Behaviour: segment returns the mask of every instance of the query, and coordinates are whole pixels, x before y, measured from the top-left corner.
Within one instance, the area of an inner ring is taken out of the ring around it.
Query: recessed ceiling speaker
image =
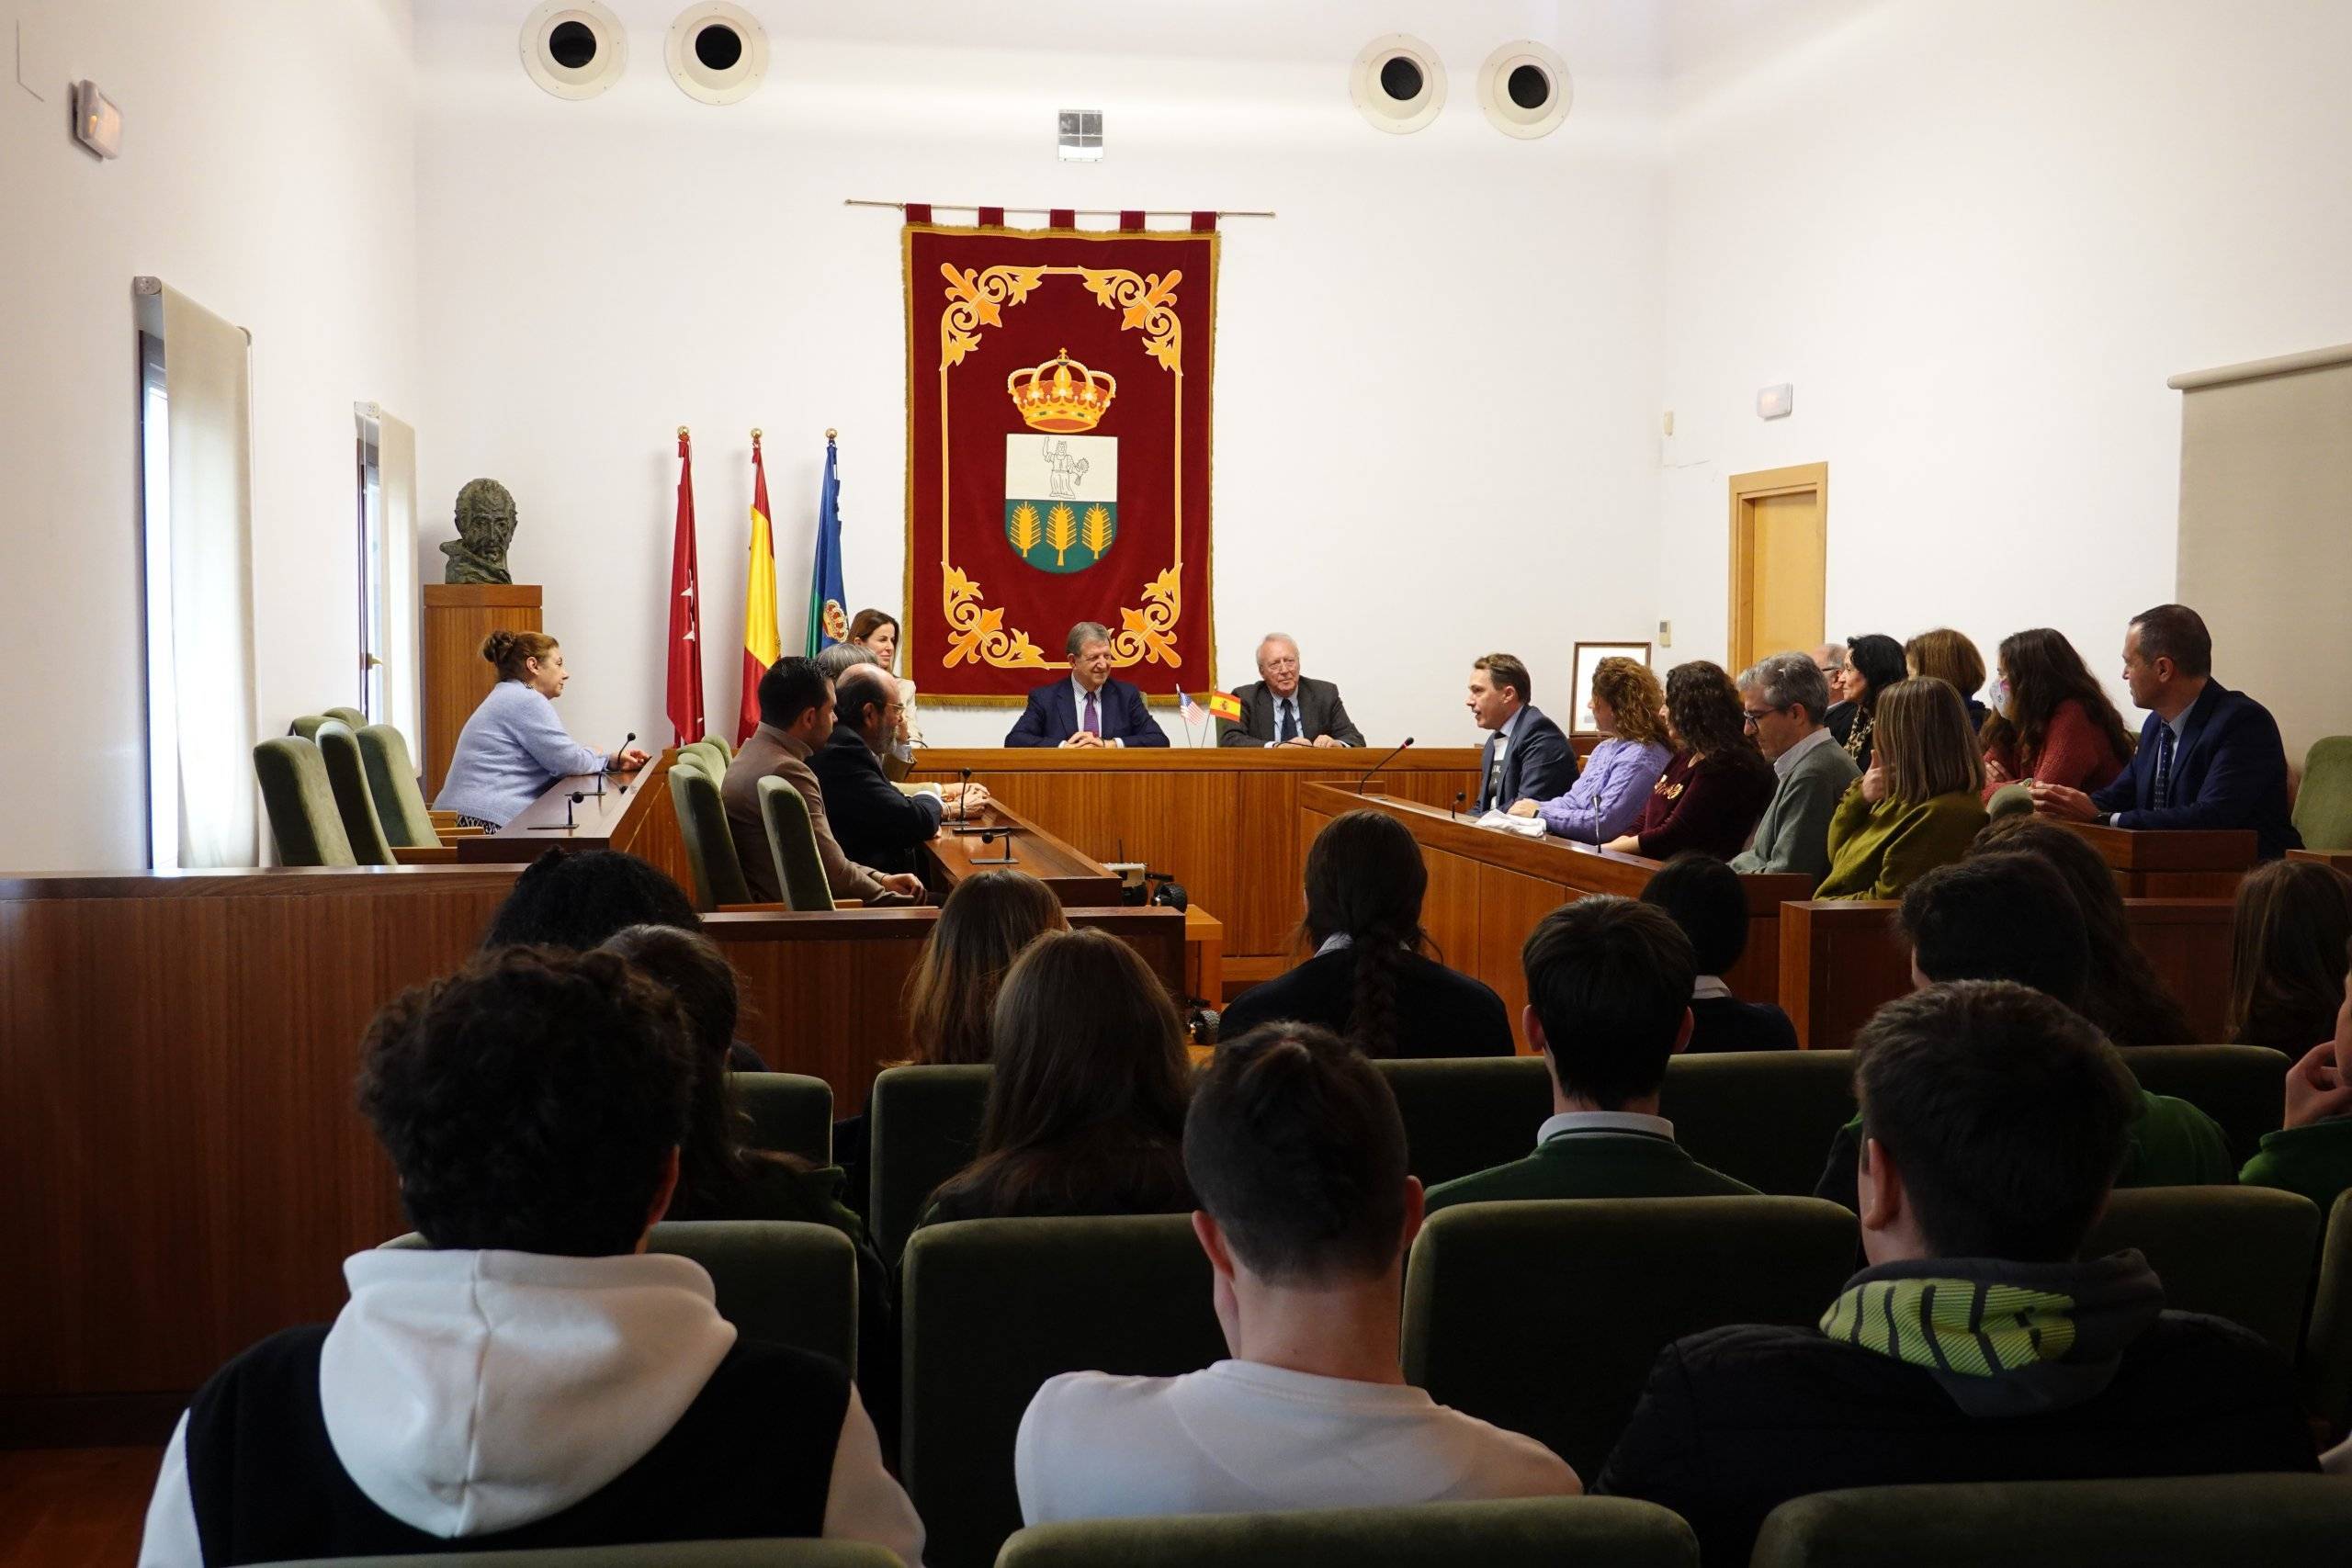
[[[1552,133],[1567,117],[1572,100],[1572,85],[1564,60],[1555,51],[1532,39],[1509,42],[1494,51],[1482,65],[1479,79],[1479,98],[1487,120],[1505,134],[1522,139],[1536,139]]]
[[[612,11],[599,0],[548,0],[532,12],[521,29],[520,45],[523,62],[530,78],[549,94],[566,99],[586,99],[601,94],[619,77],[626,64],[626,33]]]
[[[1351,95],[1358,109],[1374,127],[1396,135],[1421,130],[1437,117],[1446,98],[1447,80],[1442,62],[1430,45],[1401,32],[1375,39],[1358,54],[1351,73]]]
[[[767,68],[770,46],[763,28],[748,11],[728,0],[702,0],[679,15],[667,33],[666,56],[670,75],[682,91],[699,101],[714,105],[732,104],[748,96],[761,85]]]

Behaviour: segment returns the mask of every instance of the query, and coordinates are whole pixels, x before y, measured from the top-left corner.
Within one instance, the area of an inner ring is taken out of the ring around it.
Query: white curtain
[[[419,734],[418,710],[420,682],[418,629],[419,605],[415,490],[415,434],[413,427],[378,409],[379,483],[382,536],[380,546],[383,577],[383,718],[413,742]]]
[[[171,704],[177,754],[178,864],[184,867],[254,866],[261,863],[253,753],[256,739],[253,623],[250,341],[244,332],[166,286],[158,286],[168,413],[168,590],[171,690],[150,697]]]

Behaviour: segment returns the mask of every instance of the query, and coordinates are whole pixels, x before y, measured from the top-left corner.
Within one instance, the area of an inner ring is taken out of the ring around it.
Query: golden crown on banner
[[[1007,377],[1008,390],[1023,421],[1032,427],[1050,433],[1066,434],[1091,430],[1105,414],[1115,394],[1115,378],[1107,373],[1095,372],[1069,357],[1065,347],[1057,357],[1034,367],[1016,370]]]

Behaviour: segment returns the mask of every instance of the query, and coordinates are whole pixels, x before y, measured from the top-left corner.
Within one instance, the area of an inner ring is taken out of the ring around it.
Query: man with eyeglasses
[[[1748,848],[1728,863],[1739,873],[1803,873],[1818,883],[1828,870],[1827,831],[1837,805],[1859,775],[1855,764],[1823,725],[1829,705],[1828,684],[1817,656],[1788,651],[1766,658],[1736,678],[1747,728],[1774,768],[1779,782]]]
[[[1302,677],[1298,645],[1288,634],[1269,633],[1257,647],[1256,662],[1261,679],[1235,691],[1243,711],[1239,721],[1219,720],[1218,745],[1237,747],[1363,747],[1365,739],[1349,716],[1335,683]]]
[[[837,682],[837,723],[824,745],[811,753],[808,761],[822,789],[834,835],[849,858],[885,873],[914,873],[918,846],[934,837],[947,810],[979,810],[988,804],[988,793],[980,784],[930,786],[910,795],[890,783],[882,765],[903,710],[897,680],[876,664],[863,663],[847,668]]]

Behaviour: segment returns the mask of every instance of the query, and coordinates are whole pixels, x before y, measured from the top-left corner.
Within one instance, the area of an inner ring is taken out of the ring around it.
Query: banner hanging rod
[[[884,208],[902,211],[908,204],[900,201],[845,198],[844,205],[852,207]],[[1278,215],[1272,210],[1221,210],[1216,214],[1220,219],[1239,218],[1273,219]],[[982,204],[934,203],[928,204],[935,211],[944,210],[976,212],[982,210]],[[1005,213],[1045,216],[1061,209],[1008,206],[1001,209]],[[1143,209],[1146,217],[1190,218],[1194,209]],[[1074,209],[1069,210],[1079,217],[1117,218],[1123,209]]]

